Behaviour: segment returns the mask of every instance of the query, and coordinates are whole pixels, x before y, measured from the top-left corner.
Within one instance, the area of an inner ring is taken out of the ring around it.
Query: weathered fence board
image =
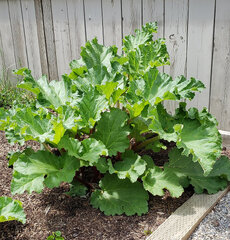
[[[230,13],[230,0],[218,0],[216,3],[215,33],[214,38],[214,48],[213,61],[211,86],[210,107],[211,112],[215,115],[217,119],[220,123],[220,128],[226,130],[230,130],[230,67]]]
[[[209,106],[209,97],[208,99],[210,88],[212,55],[213,39],[214,10],[215,6],[215,0],[211,0],[207,2],[206,0],[194,0],[189,2],[189,17],[188,32],[187,65],[187,77],[193,77],[201,79],[204,84],[205,84],[206,88],[202,93],[198,93],[199,98],[195,98],[188,106],[194,106],[200,108]],[[199,5],[199,8],[196,7]]]
[[[54,31],[55,42],[56,52],[57,61],[58,73],[59,77],[65,73],[69,72],[69,63],[72,59],[72,55],[70,39],[69,23],[67,5],[65,0],[53,0],[51,1],[52,5],[53,21]]]
[[[14,49],[11,27],[10,22],[10,18],[9,14],[8,3],[5,1],[0,1],[0,43],[1,47],[0,52],[0,69],[1,67],[5,70],[0,73],[1,77],[4,73],[6,78],[8,75],[10,79],[14,82],[16,78],[13,76],[12,71],[16,66],[15,60]]]
[[[156,37],[165,37],[170,55],[171,65],[159,69],[175,77],[182,74],[188,77],[196,77],[205,83],[206,89],[191,102],[188,102],[188,106],[194,106],[200,108],[207,106],[217,118],[221,129],[230,130],[230,88],[230,27],[230,2],[226,0],[111,0],[0,0],[0,7],[0,76],[5,72],[13,83],[17,78],[11,74],[11,70],[22,66],[31,68],[34,75],[38,77],[42,74],[46,74],[50,80],[55,79],[61,79],[60,75],[69,72],[69,62],[79,57],[82,45],[96,36],[99,42],[108,45],[117,45],[121,53],[122,37],[134,32],[135,28],[140,28],[145,22],[158,21],[159,31]],[[169,101],[164,104],[172,113],[177,105]]]
[[[122,41],[122,27],[121,8],[121,1],[119,0],[103,0],[102,2],[103,16],[104,40],[104,44],[107,46],[113,45],[115,44],[121,51]]]
[[[45,33],[44,29],[43,20],[42,1],[40,0],[38,0],[34,2],[35,6],[35,11],[37,27],[37,35],[38,39],[39,49],[41,64],[41,69],[42,73],[48,76],[49,76],[48,63],[46,49]]]
[[[123,29],[123,37],[127,36],[125,35],[133,34],[135,29],[141,28],[142,24],[142,11],[141,1],[131,0],[122,0],[122,11]]]
[[[21,0],[23,19],[24,31],[26,47],[27,58],[28,60],[28,65],[32,72],[35,77],[39,77],[42,73],[41,68],[41,63],[40,58],[39,47],[37,29],[37,24],[35,12],[35,8],[34,1],[28,0]]]
[[[83,0],[68,0],[67,3],[69,22],[70,40],[71,44],[72,58],[75,59],[79,57],[81,49],[81,46],[85,44],[86,40],[85,24],[84,17],[84,9]]]
[[[43,21],[44,23],[44,32],[46,44],[46,48],[48,64],[49,78],[50,80],[57,79],[58,79],[57,61],[56,54],[56,49],[54,41],[54,33],[53,20],[51,4],[51,0],[42,0]]]
[[[14,46],[15,58],[16,66],[17,68],[26,66],[27,67],[28,67],[28,63],[26,46],[26,42],[24,28],[22,15],[21,2],[17,0],[9,0],[8,4],[9,4],[10,21],[11,25],[13,41]],[[7,32],[4,34],[8,34]]]
[[[91,40],[95,37],[97,37],[99,43],[103,44],[103,24],[102,13],[101,8],[102,8],[101,4],[101,0],[93,0],[95,1],[89,0],[84,0],[85,6],[85,14],[86,30],[87,40]]]
[[[165,1],[165,36],[169,54],[170,58],[171,66],[164,66],[164,72],[168,73],[174,78],[179,75],[186,75],[186,67],[187,45],[187,32],[188,10],[188,0],[175,0],[173,1]],[[173,113],[178,104],[173,101],[165,101],[165,105],[170,112]]]

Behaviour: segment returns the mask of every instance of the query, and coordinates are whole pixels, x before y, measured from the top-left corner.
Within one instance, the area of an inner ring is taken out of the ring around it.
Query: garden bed
[[[182,204],[193,194],[192,189],[188,189],[180,198],[176,199],[169,197],[165,199],[160,197],[151,197],[149,203],[149,213],[142,216],[106,216],[99,210],[94,209],[89,203],[89,199],[75,197],[71,198],[64,194],[69,188],[68,184],[63,184],[60,188],[50,189],[45,189],[42,194],[29,194],[15,195],[14,198],[22,201],[27,217],[27,223],[24,225],[16,221],[10,222],[0,223],[0,239],[15,240],[26,240],[32,239],[43,240],[51,233],[58,230],[62,232],[64,237],[69,240],[76,239],[143,239],[154,230],[162,223]],[[12,169],[8,168],[8,162],[6,158],[9,151],[15,150],[19,147],[18,145],[10,146],[5,138],[4,133],[0,131],[0,170],[1,174],[0,183],[0,196],[11,196],[10,191],[10,185],[12,174]],[[31,141],[26,144],[31,146],[36,149],[40,146],[36,143]]]
[[[177,199],[169,197],[155,197],[151,196],[149,203],[149,213],[142,216],[106,216],[101,212],[93,208],[90,204],[88,198],[78,198],[80,197],[71,198],[64,193],[69,190],[69,184],[63,184],[60,188],[50,189],[45,189],[42,194],[25,194],[13,196],[22,202],[27,216],[27,223],[24,225],[16,221],[10,222],[0,223],[0,239],[14,240],[45,239],[51,233],[58,230],[62,232],[64,237],[69,240],[76,239],[144,239],[162,223],[180,206],[193,194],[192,188],[187,189],[183,195]],[[19,145],[10,146],[5,138],[4,132],[0,131],[0,169],[1,173],[0,184],[0,196],[11,196],[10,191],[10,185],[12,173],[12,169],[8,168],[8,162],[6,158],[8,152],[19,148]],[[30,141],[26,143],[35,149],[39,149],[39,144],[35,142]],[[223,153],[230,156],[230,151],[226,149]],[[163,153],[158,155],[164,157]]]

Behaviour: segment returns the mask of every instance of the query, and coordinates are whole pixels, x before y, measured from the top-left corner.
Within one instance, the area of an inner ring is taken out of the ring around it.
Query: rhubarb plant
[[[214,193],[226,187],[230,177],[230,162],[227,157],[221,156],[222,140],[217,128],[217,120],[204,108],[201,112],[194,108],[187,109],[185,101],[193,100],[195,93],[204,90],[204,84],[194,78],[187,79],[183,76],[179,76],[174,79],[169,75],[158,71],[158,67],[169,64],[169,57],[164,39],[154,39],[154,35],[157,31],[157,23],[148,23],[140,30],[136,30],[134,35],[126,36],[123,40],[123,53],[119,55],[115,46],[107,47],[99,44],[96,38],[86,43],[81,52],[81,58],[70,63],[71,72],[62,76],[62,81],[54,81],[49,82],[45,76],[35,81],[30,70],[23,68],[15,71],[15,74],[23,76],[23,81],[18,84],[19,88],[32,92],[36,98],[36,102],[24,107],[20,106],[15,106],[7,111],[0,109],[0,129],[5,131],[8,142],[22,144],[26,141],[33,140],[41,143],[41,150],[35,152],[31,149],[12,155],[13,173],[11,188],[12,194],[21,194],[25,192],[41,192],[46,187],[51,188],[58,187],[63,181],[71,184],[69,195],[90,197],[90,201],[93,207],[98,208],[107,215],[123,214],[130,215],[136,214],[141,215],[148,212],[148,202],[149,194],[163,196],[166,190],[170,193],[171,197],[180,197],[187,186],[192,185],[197,193],[207,192]],[[179,105],[174,114],[170,114],[164,107],[164,101],[178,101]],[[156,164],[158,160],[155,153],[168,150],[169,152],[168,160],[160,166]],[[169,150],[167,142],[174,143],[174,147]],[[147,154],[148,150],[152,152],[151,157]]]

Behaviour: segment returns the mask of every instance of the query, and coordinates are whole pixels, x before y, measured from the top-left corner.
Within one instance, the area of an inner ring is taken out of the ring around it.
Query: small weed
[[[64,240],[64,238],[60,235],[62,235],[60,231],[55,231],[57,232],[53,232],[52,235],[48,236],[47,240]]]
[[[152,231],[148,229],[146,230],[144,230],[144,234],[147,236],[153,233],[152,232]]]

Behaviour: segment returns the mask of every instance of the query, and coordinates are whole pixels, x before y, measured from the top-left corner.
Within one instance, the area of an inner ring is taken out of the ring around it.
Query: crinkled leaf
[[[167,65],[169,64],[169,60],[168,62],[169,57],[165,43],[165,39],[158,39],[160,40],[153,41],[147,44],[140,45],[138,49],[128,52],[127,56],[129,61],[124,66],[124,70],[129,74],[129,78],[132,79],[136,79],[144,75],[151,68],[160,66]]]
[[[105,66],[107,68],[111,68],[111,59],[113,55],[114,57],[114,48],[112,47],[106,47],[102,45],[98,44],[98,42],[96,38],[95,37],[92,41],[88,41],[85,46],[86,47],[82,47],[82,51],[81,53],[82,59],[87,67],[89,69],[95,67],[93,66],[101,65]]]
[[[107,100],[109,100],[114,91],[118,84],[118,82],[108,82],[104,85],[98,85],[97,87],[98,91],[102,92],[105,95]]]
[[[105,155],[109,154],[105,146],[102,142],[92,138],[85,139],[82,141],[68,137],[69,136],[64,136],[61,140],[58,145],[59,149],[63,148],[68,151],[68,155],[73,156],[82,160],[89,162],[90,164],[91,165],[98,162],[100,155]]]
[[[58,187],[61,182],[71,182],[75,174],[75,171],[79,169],[81,163],[76,158],[66,155],[66,154],[59,157],[55,156],[55,155],[45,151],[38,151],[33,154],[29,156],[25,155],[21,155],[14,165],[14,172],[11,189],[13,194],[18,193],[22,193],[26,190],[31,193],[32,191],[41,192],[43,188],[43,181],[47,187],[51,188]]]
[[[182,186],[180,184],[179,179],[176,174],[175,174],[169,169],[162,170],[162,169],[156,166],[154,166],[148,170],[145,175],[145,176],[142,177],[143,183],[144,188],[154,195],[163,196],[164,194],[164,190],[167,189],[170,193],[172,197],[180,197],[184,190]]]
[[[128,120],[128,115],[123,111],[119,109],[111,109],[111,111],[109,112],[104,112],[102,115],[101,119],[99,120],[95,130],[96,130],[92,137],[98,140],[102,141],[108,150],[110,156],[115,155],[119,152],[124,152],[127,147],[128,149],[129,143],[128,134],[130,133],[129,128],[126,124],[127,118]]]
[[[62,122],[64,129],[69,130],[74,134],[78,133],[77,132],[78,126],[78,122],[82,121],[77,110],[72,108],[69,106],[65,106],[58,108],[58,117],[57,121],[60,122]],[[54,118],[55,120],[55,117]]]
[[[127,179],[123,180],[118,179],[116,175],[112,175],[106,174],[99,184],[101,190],[97,190],[92,193],[91,198],[91,203],[93,207],[98,208],[106,214],[104,215],[113,215],[117,214],[120,215],[124,213],[129,216],[135,214],[142,215],[148,211],[148,206],[147,199],[148,201],[148,196],[147,192],[143,189],[142,184],[138,182],[132,183]]]
[[[149,127],[152,131],[158,133],[160,137],[168,141],[175,141],[178,148],[183,148],[182,154],[187,156],[192,153],[193,159],[194,162],[198,161],[206,176],[210,173],[214,164],[216,160],[220,155],[221,151],[221,146],[222,140],[217,128],[217,124],[216,121],[212,115],[208,113],[206,109],[204,109],[200,112],[196,109],[192,108],[187,111],[185,109],[186,104],[182,103],[177,111],[176,115],[174,116],[169,115],[160,103],[156,108],[152,108],[149,112],[149,118],[153,120]]]
[[[0,222],[11,221],[16,220],[22,222],[24,225],[26,222],[26,216],[22,207],[22,203],[21,202],[17,200],[13,200],[12,198],[4,196],[1,196],[0,199]]]
[[[144,98],[147,102],[148,100],[151,105],[159,104],[158,103],[164,100],[180,100],[184,98],[191,100],[195,95],[194,91],[201,91],[204,87],[203,83],[193,78],[187,80],[184,76],[177,77],[174,81],[171,76],[167,75],[168,74],[161,73],[155,68],[151,68],[144,74],[143,79],[136,79],[131,82],[130,88],[128,91],[128,97],[135,102],[139,101],[143,101]]]
[[[134,50],[139,47],[139,46],[151,41],[152,41],[153,36],[154,35],[152,34],[157,32],[157,23],[155,22],[153,23],[147,23],[144,27],[143,25],[142,30],[137,29],[136,31],[135,29],[135,36],[133,35],[126,36],[123,40],[123,51],[128,52]]]
[[[131,182],[136,182],[139,176],[141,176],[144,172],[146,168],[146,163],[141,157],[130,150],[126,150],[126,152],[122,154],[122,161],[116,162],[114,166],[112,164],[110,160],[110,165],[109,170],[110,174],[116,173],[118,177],[118,178],[122,179],[129,178]]]
[[[72,91],[71,86],[72,84],[71,79],[64,75],[62,81],[54,81],[54,80],[49,83],[48,82],[45,75],[37,81],[31,76],[31,71],[25,68],[24,69],[20,69],[15,71],[16,74],[21,75],[24,77],[23,82],[22,82],[17,86],[20,88],[28,90],[32,92],[37,95],[37,99],[41,105],[48,106],[52,105],[54,108],[58,108],[60,106],[64,105],[68,102],[72,102]]]
[[[44,183],[43,185],[44,179],[44,175],[38,174],[34,174],[26,175],[19,173],[16,171],[14,171],[13,176],[13,178],[11,184],[11,193],[14,194],[19,193],[17,194],[22,194],[26,191],[28,191],[28,193],[32,193],[34,190],[34,192],[41,193],[44,188]]]
[[[56,144],[60,141],[61,138],[64,134],[65,130],[62,123],[60,121],[59,123],[54,121],[51,122],[48,118],[42,118],[31,110],[30,108],[25,108],[17,112],[13,118],[17,123],[17,127],[20,128],[20,133],[23,137],[24,135],[25,140],[38,140],[41,142],[49,141],[50,142]]]
[[[78,102],[77,106],[79,109],[79,113],[82,119],[82,123],[79,123],[80,126],[80,124],[83,126],[88,126],[93,127],[96,121],[97,121],[101,118],[100,117],[101,112],[108,108],[108,103],[105,96],[100,94],[94,87],[83,94],[83,96],[79,102]]]
[[[227,179],[229,182],[230,176],[230,160],[225,156],[221,156],[216,162],[213,167],[213,169],[208,176],[205,176],[201,167],[197,162],[193,162],[191,154],[188,157],[181,154],[182,151],[176,148],[175,148],[169,152],[169,163],[165,164],[165,169],[169,170],[174,172],[178,177],[183,179],[185,176],[189,181],[189,183],[193,185],[196,192],[201,194],[205,190],[207,190],[209,194],[215,193],[223,189],[227,186]]]

